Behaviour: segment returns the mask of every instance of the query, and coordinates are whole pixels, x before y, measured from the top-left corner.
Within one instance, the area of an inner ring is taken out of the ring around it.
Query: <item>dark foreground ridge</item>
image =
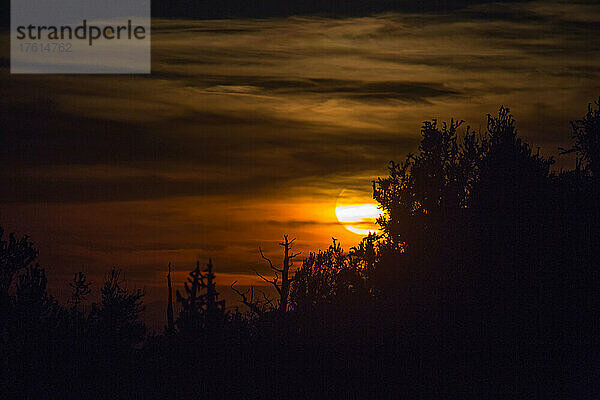
[[[600,274],[600,105],[593,106],[581,120],[573,121],[573,146],[562,153],[574,153],[578,159],[573,170],[551,171],[553,160],[542,156],[519,138],[509,109],[501,108],[497,116],[489,117],[486,132],[475,133],[454,120],[449,123],[426,122],[421,129],[422,141],[417,151],[400,163],[391,163],[388,176],[373,182],[374,196],[383,210],[380,236],[370,235],[346,253],[335,240],[328,249],[307,255],[301,264],[292,239],[285,235],[281,243],[284,260],[280,264],[263,256],[273,275],[261,277],[271,285],[273,295],[231,285],[240,298],[240,307],[227,309],[216,290],[214,266],[196,264],[183,291],[173,294],[170,272],[164,333],[148,335],[141,317],[144,292],[127,288],[120,270],[111,270],[100,288],[101,301],[84,307],[92,287],[83,273],[73,275],[71,300],[62,306],[47,292],[45,270],[35,262],[38,253],[27,237],[8,236],[0,241],[0,392],[7,398],[195,398],[228,399],[276,398],[297,399],[452,398],[471,399],[598,398]]]

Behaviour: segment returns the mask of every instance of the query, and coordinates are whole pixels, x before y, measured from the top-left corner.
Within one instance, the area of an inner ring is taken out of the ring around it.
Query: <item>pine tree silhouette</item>
[[[75,309],[78,309],[79,305],[86,300],[91,291],[90,287],[92,283],[87,281],[86,275],[82,271],[74,274],[73,280],[69,284],[72,290],[72,293],[70,298],[70,302],[74,305]]]
[[[219,299],[219,294],[216,289],[215,276],[212,261],[210,259],[205,270],[201,272],[199,260],[196,264],[196,268],[191,271],[187,280],[184,285],[185,295],[178,291],[176,293],[177,300],[181,305],[181,309],[177,324],[178,329],[188,335],[192,335],[196,332],[207,331],[205,330],[216,328],[220,325],[225,317],[225,301]]]

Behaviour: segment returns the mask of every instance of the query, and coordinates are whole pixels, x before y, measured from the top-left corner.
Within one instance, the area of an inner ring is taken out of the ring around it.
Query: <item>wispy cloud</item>
[[[153,75],[147,76],[9,76],[7,62],[0,61],[0,161],[8,167],[1,170],[0,202],[5,210],[0,223],[34,232],[42,241],[51,237],[65,244],[50,252],[49,259],[60,263],[60,254],[81,263],[101,264],[100,260],[116,256],[122,263],[148,269],[158,261],[214,255],[229,274],[249,270],[240,260],[255,256],[257,241],[276,238],[283,230],[296,232],[306,246],[326,245],[332,235],[344,235],[333,214],[336,194],[344,188],[361,188],[368,193],[371,177],[384,173],[388,160],[401,158],[415,148],[423,119],[460,117],[479,129],[487,112],[493,112],[502,104],[513,107],[522,134],[546,153],[555,153],[558,145],[568,140],[568,120],[577,117],[600,91],[600,42],[595,39],[600,28],[600,5],[539,2],[483,4],[466,2],[455,10],[437,14],[400,12],[349,18],[303,17],[198,21],[160,20],[153,21]]]

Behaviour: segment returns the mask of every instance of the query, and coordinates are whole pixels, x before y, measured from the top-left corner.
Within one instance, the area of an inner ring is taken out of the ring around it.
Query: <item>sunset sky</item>
[[[64,286],[74,271],[87,271],[96,283],[111,266],[123,267],[131,283],[148,289],[150,300],[162,299],[166,264],[173,261],[179,282],[197,260],[213,259],[220,284],[227,285],[235,279],[249,283],[255,270],[266,271],[257,248],[279,261],[278,241],[285,232],[297,238],[297,249],[304,253],[327,246],[335,236],[346,249],[362,239],[337,221],[336,205],[371,204],[371,179],[385,175],[388,160],[401,160],[418,145],[420,122],[429,119],[464,119],[476,130],[484,127],[486,115],[505,105],[512,107],[520,133],[545,154],[556,155],[558,146],[569,144],[569,120],[577,118],[600,93],[600,5],[545,2],[474,4],[441,13],[392,10],[369,16],[336,17],[308,16],[222,20],[155,19],[152,23],[152,75],[142,76],[9,75],[9,59],[0,58],[0,177],[0,223],[6,230],[30,235],[40,250],[40,259],[55,287]],[[8,41],[4,32],[1,54],[8,55]]]

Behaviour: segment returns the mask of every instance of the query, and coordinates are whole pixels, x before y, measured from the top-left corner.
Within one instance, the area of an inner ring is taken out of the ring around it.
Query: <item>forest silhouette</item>
[[[272,275],[258,275],[271,288],[230,286],[240,302],[227,307],[217,291],[218,277],[211,262],[195,264],[182,291],[173,292],[170,263],[166,283],[164,332],[149,334],[141,318],[145,291],[128,289],[122,271],[113,268],[98,287],[81,272],[74,272],[68,304],[61,304],[48,293],[45,269],[36,262],[38,252],[30,239],[0,232],[0,300],[1,392],[9,398],[289,398],[476,398],[593,398],[597,396],[600,287],[598,266],[600,250],[600,98],[581,119],[572,122],[572,145],[559,153],[576,155],[573,169],[552,170],[553,158],[546,158],[519,137],[511,111],[503,106],[495,116],[488,115],[486,129],[477,133],[460,121],[423,123],[419,148],[399,163],[390,162],[388,175],[373,182],[373,196],[383,211],[378,234],[370,234],[346,253],[335,238],[329,248],[303,256],[294,251],[294,238],[283,236],[281,264],[261,254]],[[100,290],[100,301],[89,304],[88,297],[93,290]]]

